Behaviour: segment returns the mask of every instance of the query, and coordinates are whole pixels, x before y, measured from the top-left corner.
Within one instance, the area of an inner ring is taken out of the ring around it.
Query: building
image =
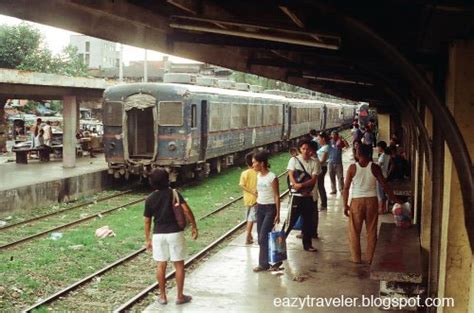
[[[70,44],[78,49],[79,56],[83,58],[84,62],[88,68],[93,69],[115,68],[118,67],[119,61],[119,53],[116,49],[116,43],[92,37],[81,35],[70,35]]]

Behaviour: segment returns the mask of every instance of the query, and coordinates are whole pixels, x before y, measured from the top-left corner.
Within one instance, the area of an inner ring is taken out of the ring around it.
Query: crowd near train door
[[[128,149],[128,155],[130,159],[152,159],[154,155],[156,138],[155,133],[155,124],[154,119],[156,108],[156,100],[153,96],[145,94],[139,94],[128,97],[125,103],[125,112],[126,130],[127,134],[126,139],[128,142],[124,143]]]

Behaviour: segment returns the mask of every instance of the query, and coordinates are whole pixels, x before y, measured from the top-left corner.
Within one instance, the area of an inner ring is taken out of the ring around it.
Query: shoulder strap
[[[176,189],[172,189],[173,204],[181,205],[180,204],[180,202],[178,192],[177,193]]]
[[[300,160],[296,157],[295,158],[301,166],[303,170],[305,173],[306,174],[309,176],[311,176],[306,170],[304,166]]]

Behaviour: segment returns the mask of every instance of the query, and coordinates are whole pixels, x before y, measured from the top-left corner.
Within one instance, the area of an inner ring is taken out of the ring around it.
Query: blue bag
[[[282,261],[287,259],[286,243],[285,236],[285,231],[273,231],[269,232],[268,243],[268,255],[269,263],[274,263]]]
[[[303,224],[303,219],[301,215],[300,215],[298,219],[293,227],[293,230],[302,230]]]

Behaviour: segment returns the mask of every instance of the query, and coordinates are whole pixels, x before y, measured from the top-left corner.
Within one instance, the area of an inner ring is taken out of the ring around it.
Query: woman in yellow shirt
[[[247,231],[246,244],[253,244],[252,231],[253,225],[256,221],[256,204],[257,194],[256,190],[257,182],[257,173],[252,167],[252,163],[253,153],[249,153],[245,156],[245,160],[248,167],[246,170],[241,173],[239,185],[243,191],[243,196],[244,204],[247,208],[246,215],[247,225],[246,229]]]

